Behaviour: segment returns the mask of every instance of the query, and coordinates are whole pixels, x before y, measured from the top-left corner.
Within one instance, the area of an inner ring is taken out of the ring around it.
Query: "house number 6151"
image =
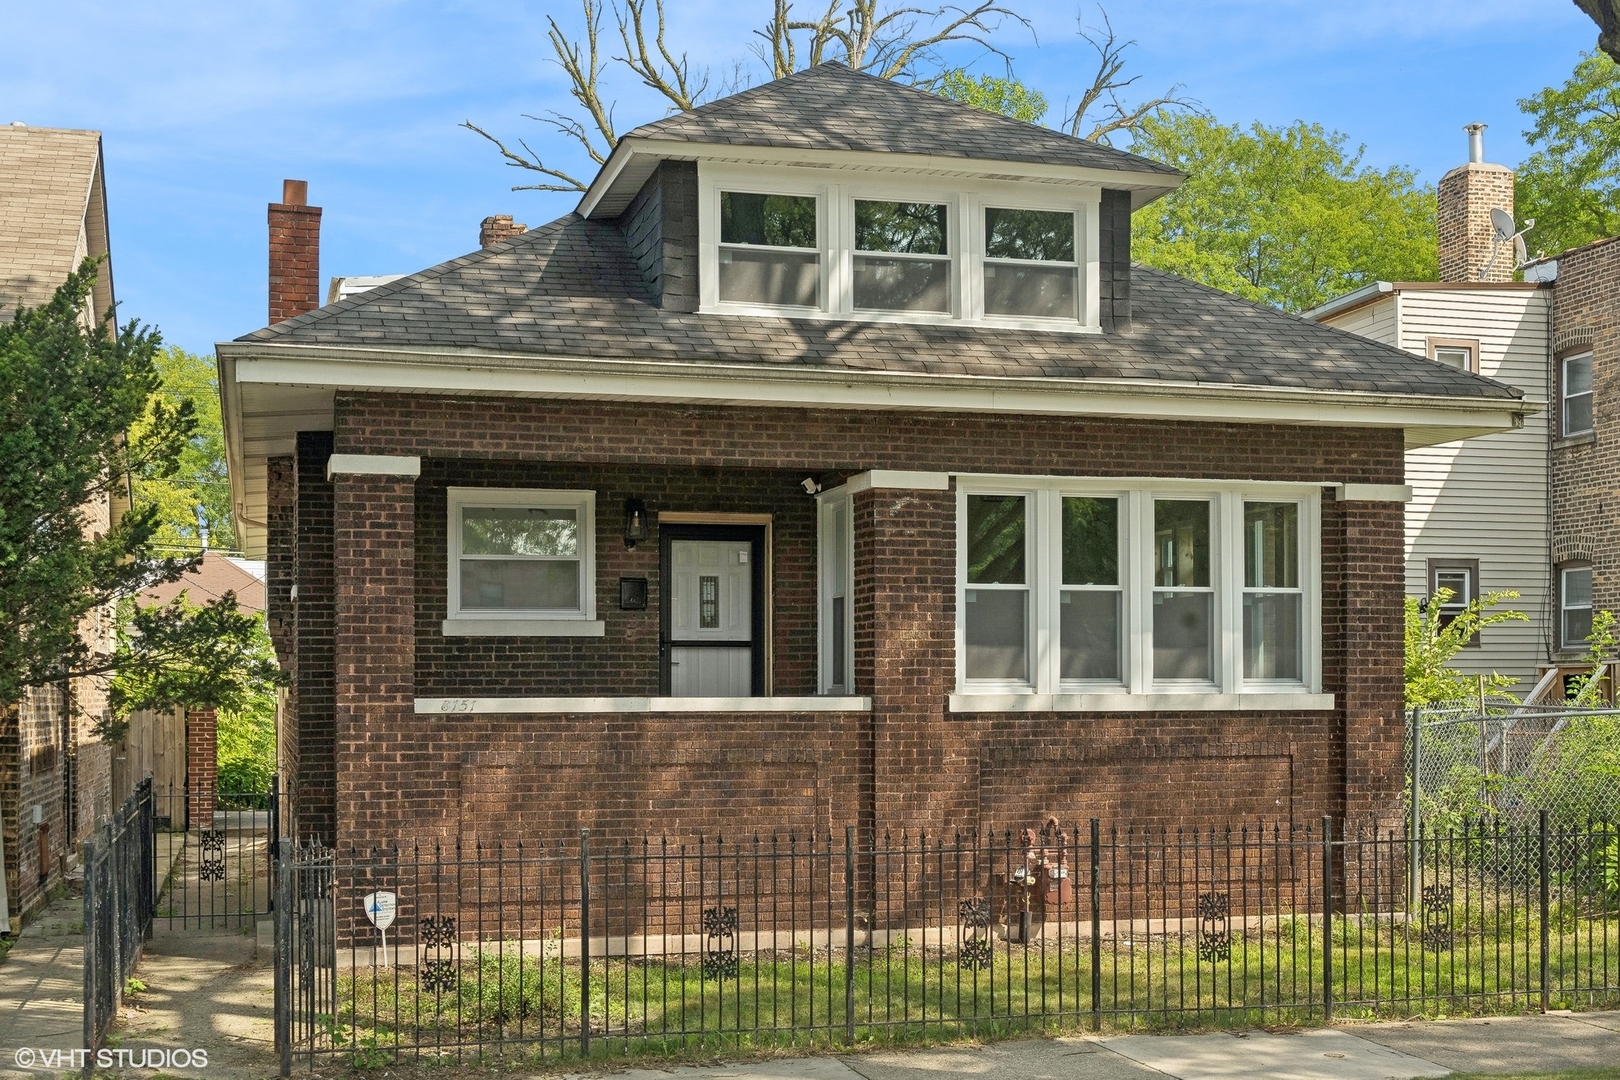
[[[441,712],[473,712],[476,699],[456,698],[454,699],[442,699],[440,708]]]

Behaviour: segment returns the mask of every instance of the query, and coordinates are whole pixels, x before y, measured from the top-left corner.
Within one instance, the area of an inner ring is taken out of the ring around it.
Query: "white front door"
[[[752,627],[753,613],[751,543],[746,540],[672,540],[670,544],[670,689],[673,696],[746,697],[752,694]]]

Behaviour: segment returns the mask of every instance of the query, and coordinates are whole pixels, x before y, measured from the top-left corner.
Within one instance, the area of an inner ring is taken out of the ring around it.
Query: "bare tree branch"
[[[1006,53],[988,39],[1006,18],[1028,27],[1028,21],[1009,8],[995,2],[981,2],[972,6],[902,7],[881,11],[882,0],[831,0],[819,20],[794,20],[788,0],[776,0],[773,16],[764,29],[756,32],[768,45],[759,52],[777,78],[799,69],[797,35],[807,35],[804,52],[806,68],[830,58],[840,59],[853,69],[890,79],[901,79],[926,84],[932,80],[918,78],[918,68],[935,57],[938,46],[968,40],[1005,59]]]
[[[510,190],[569,191],[584,192],[589,187],[586,183],[569,174],[545,165],[524,140],[519,143],[527,157],[508,148],[500,139],[468,120],[459,125],[474,132],[494,144],[508,165],[541,173],[561,182],[514,185]],[[569,132],[566,118],[553,119],[529,117],[551,123],[565,133]],[[580,127],[580,138],[584,134]]]
[[[1620,0],[1574,0],[1575,4],[1596,23],[1600,30],[1598,48],[1620,63]]]
[[[657,60],[650,56],[644,26],[644,16],[647,0],[624,0],[624,9],[615,6],[615,15],[627,55],[619,59],[642,79],[645,85],[661,93],[681,111],[691,110],[707,89],[709,81],[707,70],[700,72],[693,89],[689,58],[683,52],[678,59],[672,55],[665,43],[666,20],[663,0],[655,0],[656,25],[654,46],[658,54]],[[668,76],[660,68],[668,68]]]
[[[1137,43],[1133,40],[1120,42],[1106,11],[1099,5],[1102,26],[1092,32],[1080,19],[1078,33],[1096,52],[1098,59],[1097,72],[1090,87],[1083,92],[1075,109],[1064,121],[1068,134],[1078,137],[1089,123],[1091,128],[1083,137],[1087,140],[1111,145],[1111,134],[1136,130],[1144,119],[1170,109],[1200,110],[1200,102],[1179,95],[1180,85],[1173,85],[1162,95],[1134,105],[1126,105],[1121,94],[1136,82],[1141,76],[1124,77],[1125,52]],[[1093,118],[1090,113],[1100,105],[1105,114],[1100,118]]]

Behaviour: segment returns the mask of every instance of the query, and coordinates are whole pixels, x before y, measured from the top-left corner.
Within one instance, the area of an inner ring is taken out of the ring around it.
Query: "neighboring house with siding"
[[[1509,622],[1487,629],[1454,663],[1463,672],[1510,674],[1521,694],[1534,687],[1546,664],[1553,615],[1548,557],[1548,416],[1542,411],[1528,414],[1522,427],[1463,441],[1407,451],[1406,480],[1413,492],[1406,513],[1406,592],[1425,599],[1442,586],[1450,590],[1452,607],[1497,590],[1514,590],[1519,596],[1505,605],[1526,613],[1528,622]],[[1522,389],[1530,400],[1546,402],[1552,292],[1537,283],[1463,281],[1377,284],[1351,294],[1312,313],[1320,322],[1387,343],[1440,364],[1472,370]]]
[[[10,918],[28,913],[43,903],[96,825],[111,812],[110,750],[91,733],[91,719],[105,712],[105,691],[99,680],[79,680],[70,685],[32,691],[20,702],[0,703],[0,932],[6,932]],[[0,128],[0,318],[10,319],[18,307],[44,304],[84,258],[109,256],[101,135],[94,131],[37,128],[15,123]],[[93,323],[113,312],[113,280],[111,264],[104,260],[87,314]],[[85,508],[86,529],[103,530],[125,507],[102,497]],[[110,611],[97,611],[86,622],[83,631],[110,649],[113,626]]]
[[[1407,592],[1425,598],[1443,585],[1469,597],[1508,588],[1521,594],[1511,605],[1529,615],[1529,621],[1491,627],[1454,662],[1463,671],[1511,674],[1520,693],[1545,701],[1563,697],[1563,680],[1579,670],[1594,611],[1620,609],[1620,458],[1613,450],[1620,442],[1620,323],[1620,240],[1605,239],[1525,266],[1523,282],[1515,282],[1511,245],[1497,239],[1489,219],[1492,208],[1514,213],[1513,173],[1477,157],[1445,176],[1438,191],[1442,278],[1438,283],[1377,283],[1325,305],[1307,316],[1450,366],[1467,365],[1522,389],[1530,400],[1550,402],[1545,412],[1527,412],[1523,427],[1462,442],[1412,449],[1407,454],[1407,478],[1415,493],[1407,513]]]
[[[571,215],[321,308],[317,210],[296,181],[270,210],[271,326],[217,347],[234,505],[250,555],[268,557],[268,623],[291,679],[281,735],[294,833],[352,847],[390,840],[659,833],[825,833],[833,828],[998,829],[1085,818],[1168,824],[1250,820],[1387,822],[1398,815],[1402,772],[1402,531],[1406,450],[1518,428],[1529,405],[1507,385],[1131,264],[1129,215],[1182,180],[1161,164],[825,64],[628,132]]]

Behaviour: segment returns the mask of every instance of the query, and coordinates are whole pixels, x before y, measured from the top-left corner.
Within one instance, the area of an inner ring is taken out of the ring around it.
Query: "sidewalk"
[[[52,901],[22,932],[0,966],[0,1057],[0,1071],[12,1067],[12,1049],[24,1046],[78,1046],[82,1042],[83,1020],[83,898],[68,896]]]
[[[1255,1032],[1190,1035],[1140,1035],[1013,1040],[984,1046],[877,1052],[728,1066],[661,1068],[570,1075],[630,1080],[938,1080],[955,1075],[983,1080],[1140,1080],[1170,1077],[1188,1080],[1380,1080],[1443,1076],[1452,1071],[1483,1072],[1544,1071],[1620,1066],[1620,1013],[1608,1012],[1443,1021],[1361,1024],[1277,1034]]]

